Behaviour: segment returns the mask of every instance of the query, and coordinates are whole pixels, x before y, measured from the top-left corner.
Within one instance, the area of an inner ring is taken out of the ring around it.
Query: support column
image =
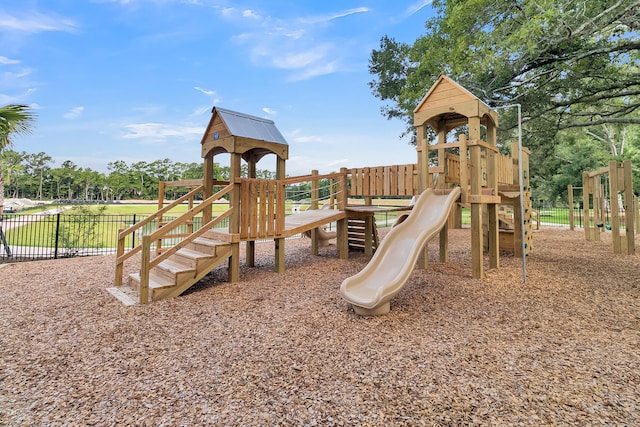
[[[488,224],[489,268],[499,268],[499,219],[498,204],[490,202],[487,206]],[[487,153],[486,173],[487,179],[487,187],[494,189],[496,196],[498,193],[498,157],[496,141],[497,141],[496,128],[489,120],[486,126],[486,135],[487,143],[494,147],[496,151],[489,149],[485,149]],[[516,226],[517,231],[522,229]]]
[[[345,218],[337,221],[337,243],[340,259],[348,259],[349,254],[348,247],[348,219]],[[337,182],[337,209],[341,211],[346,211],[348,195],[347,182],[347,175],[348,171],[347,168],[341,168],[340,173],[341,175]]]
[[[472,273],[474,278],[481,279],[484,277],[483,261],[483,229],[482,204],[477,202],[472,201],[471,206],[471,238],[472,260]],[[478,145],[472,145],[469,149],[469,156],[471,191],[471,196],[481,196],[482,184],[482,162],[481,147]],[[479,139],[480,133],[480,125],[478,117],[469,118],[469,132],[471,141],[475,141]]]
[[[241,188],[240,183],[235,183],[236,178],[240,178],[241,172],[241,155],[237,153],[231,153],[230,168],[230,180],[234,183],[234,189],[230,194],[230,206],[235,210],[229,219],[229,230],[230,234],[235,235],[239,234],[240,224],[241,200],[240,194]],[[229,259],[229,265],[228,270],[229,282],[235,282],[240,280],[240,242],[235,242],[231,244],[231,256]]]
[[[311,183],[311,209],[319,209],[319,204],[318,202],[319,196],[318,182],[315,178]],[[312,255],[317,256],[319,252],[319,247],[318,228],[311,229],[311,251]],[[319,172],[316,170],[312,170],[311,173],[312,176],[317,177]]]
[[[428,158],[428,141],[426,140],[425,133],[424,124],[416,126],[417,138],[418,169],[419,175],[419,189],[420,193],[429,188],[428,177],[429,173]]]
[[[626,245],[626,253],[630,255],[635,254],[635,210],[633,189],[631,160],[623,160],[624,197]]]
[[[250,240],[245,243],[245,253],[246,265],[250,267],[255,267],[255,240]],[[248,178],[256,178],[257,162],[255,155],[251,154],[249,158],[248,165]],[[264,197],[261,193],[258,197]]]
[[[213,182],[214,178],[213,173],[214,166],[213,157],[215,157],[211,154],[207,154],[204,159],[204,163],[203,180],[204,191],[203,198],[205,199],[213,195]],[[203,210],[203,223],[209,223],[212,219],[212,209],[210,205]]]
[[[282,273],[285,271],[285,238],[274,238],[275,246],[275,272]],[[276,167],[276,180],[282,180],[285,178],[285,159],[278,157]],[[284,203],[285,198],[284,195],[278,195],[278,201],[283,201],[280,203],[276,203],[276,209],[283,213],[285,208]],[[284,191],[283,187],[280,188]]]

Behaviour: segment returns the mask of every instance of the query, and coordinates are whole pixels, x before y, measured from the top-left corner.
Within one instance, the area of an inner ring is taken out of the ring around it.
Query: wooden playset
[[[521,244],[519,233],[523,217],[527,238],[531,239],[531,223],[528,212],[519,212],[517,157],[500,154],[496,142],[497,114],[469,92],[445,76],[441,76],[416,108],[414,118],[418,139],[418,164],[345,169],[326,175],[313,174],[286,178],[285,169],[289,146],[272,121],[216,107],[201,141],[204,163],[204,179],[178,183],[164,183],[161,192],[170,184],[190,187],[187,194],[168,204],[159,196],[158,211],[142,221],[119,232],[115,276],[115,287],[123,286],[124,264],[136,254],[141,256],[140,271],[129,276],[128,285],[138,290],[139,304],[179,295],[215,268],[226,262],[229,282],[240,280],[240,247],[245,246],[245,263],[253,267],[255,260],[255,244],[257,240],[273,240],[275,248],[275,270],[283,273],[285,265],[285,239],[309,231],[311,235],[311,250],[317,254],[319,243],[317,229],[332,222],[336,227],[336,246],[340,258],[348,258],[349,248],[363,248],[367,254],[374,253],[377,243],[374,214],[381,208],[372,206],[372,198],[382,196],[418,196],[430,187],[443,194],[460,187],[458,203],[448,222],[450,226],[462,227],[462,206],[471,210],[471,248],[474,278],[483,278],[483,250],[489,251],[489,268],[498,268],[501,240],[517,253]],[[304,182],[311,182],[313,208],[294,215],[285,215],[286,187]],[[256,179],[258,161],[270,153],[276,156],[276,180]],[[230,181],[216,181],[213,176],[214,156],[227,153],[230,157]],[[499,224],[509,220],[500,220],[498,206],[503,203],[511,205],[513,229],[500,240]],[[320,180],[330,181],[330,209],[318,209],[317,191]],[[188,204],[188,212],[168,222],[163,218],[172,209],[182,203]],[[440,232],[440,260],[447,260],[447,225]],[[528,181],[528,153],[522,159],[525,172],[525,205],[530,207]],[[467,125],[469,138],[461,134],[455,142],[447,139],[451,131]],[[229,208],[213,218],[212,205],[227,201]],[[132,237],[154,226],[153,232],[144,232],[137,245],[125,250]],[[437,143],[430,144],[425,131],[428,125],[437,133]],[[364,198],[364,206],[348,206],[348,197]],[[244,159],[248,166],[248,177],[241,177],[241,163]],[[196,218],[202,224],[196,229],[194,225]],[[218,228],[226,220],[229,227]]]
[[[631,161],[627,159],[621,163],[614,161],[610,161],[608,166],[591,172],[584,172],[582,176],[583,190],[583,225],[586,240],[600,240],[600,234],[606,229],[610,229],[613,235],[613,253],[635,254],[635,214],[636,210],[633,193]],[[606,211],[610,216],[610,224],[606,224]],[[624,223],[624,233],[620,232],[622,223]]]

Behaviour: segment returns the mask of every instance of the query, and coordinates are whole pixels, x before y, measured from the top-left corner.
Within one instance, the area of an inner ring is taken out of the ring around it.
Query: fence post
[[[59,211],[56,215],[56,225],[55,238],[54,255],[54,259],[58,259],[59,236],[60,228],[60,213]]]
[[[8,259],[12,259],[12,255],[11,250],[6,240],[6,238],[2,228],[2,218],[0,215],[0,239],[5,251],[8,258]],[[0,209],[2,208],[0,205]]]
[[[135,238],[136,232],[132,233],[132,245],[131,249],[134,249],[135,247]],[[136,215],[134,212],[133,217],[133,224],[131,225],[135,225],[136,223]]]
[[[570,230],[574,230],[574,208],[573,203],[574,205],[573,194],[573,187],[570,183],[567,187],[568,194],[569,216],[569,226]]]

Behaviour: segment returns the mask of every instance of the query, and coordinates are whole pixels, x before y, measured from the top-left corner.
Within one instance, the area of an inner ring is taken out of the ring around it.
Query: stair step
[[[211,239],[204,237],[198,237],[191,242],[187,247],[189,249],[212,255],[216,255],[216,247],[223,245],[228,245],[228,243],[217,240]]]
[[[198,268],[199,261],[205,261],[215,258],[215,255],[209,253],[205,253],[193,249],[185,248],[181,248],[169,259],[171,259],[180,264],[193,268]]]
[[[175,275],[182,273],[190,272],[196,270],[192,267],[186,266],[170,259],[162,261],[155,268],[169,273]]]
[[[195,277],[196,271],[195,267],[185,265],[170,259],[161,262],[156,266],[151,269],[149,273],[152,279],[162,282],[171,281],[176,285],[180,285],[189,280],[190,278]]]
[[[149,277],[149,289],[151,290],[167,288],[175,286],[176,285],[168,281],[163,281],[156,278]],[[140,280],[140,273],[133,273],[129,275],[132,283],[136,286],[130,286],[136,290],[140,289],[139,288]]]

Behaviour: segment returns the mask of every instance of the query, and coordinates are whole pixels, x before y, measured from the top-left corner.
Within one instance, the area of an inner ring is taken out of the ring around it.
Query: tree
[[[411,124],[413,108],[441,73],[447,74],[494,108],[521,103],[525,125],[524,144],[536,150],[533,161],[548,158],[552,154],[558,132],[573,128],[590,128],[607,124],[640,124],[640,119],[631,113],[640,109],[640,79],[638,73],[639,50],[640,4],[637,0],[594,0],[433,0],[437,15],[426,23],[426,33],[411,46],[388,37],[382,37],[380,49],[372,51],[369,68],[375,79],[369,83],[375,96],[386,102],[382,112],[388,119],[402,117],[407,121],[409,134],[413,132]],[[502,132],[515,128],[515,114],[501,121]]]
[[[25,135],[31,132],[36,117],[28,105],[10,104],[0,108],[0,152],[6,148],[12,145],[12,138],[16,135]],[[4,182],[2,166],[0,162],[0,217],[2,213],[4,201]]]
[[[5,150],[0,152],[0,167],[3,171],[4,185],[4,192],[6,193],[11,197],[17,197],[18,187],[17,182],[20,175],[24,173],[25,167],[23,163],[24,158],[27,154],[24,152],[17,152],[6,148]]]
[[[111,171],[107,179],[107,184],[111,193],[111,198],[115,200],[121,200],[125,192],[129,187],[129,166],[123,161],[120,160],[108,163],[107,168]]]
[[[43,192],[43,184],[45,172],[49,167],[47,166],[53,162],[52,157],[43,152],[40,152],[36,154],[29,154],[27,158],[28,164],[28,169],[36,175],[38,176],[38,187],[36,197],[38,200],[42,200]]]

